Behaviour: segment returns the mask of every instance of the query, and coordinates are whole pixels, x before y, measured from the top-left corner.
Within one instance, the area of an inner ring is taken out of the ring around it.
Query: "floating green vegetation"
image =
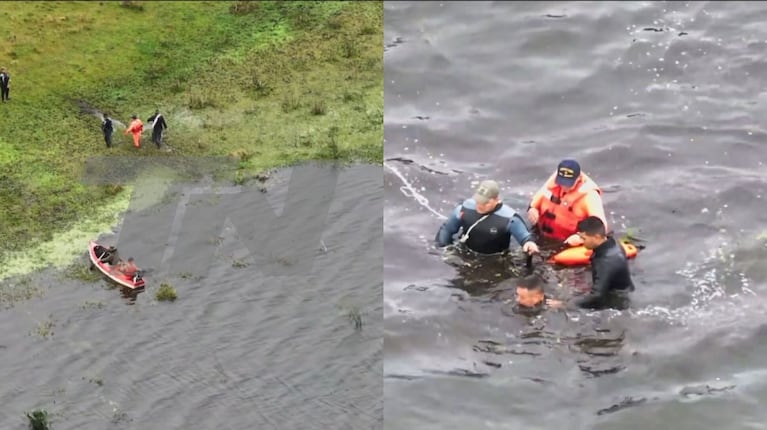
[[[248,263],[247,263],[244,261],[239,259],[235,259],[234,261],[233,259],[232,266],[234,268],[244,268],[248,267]]]
[[[65,271],[65,276],[70,279],[78,280],[86,282],[95,282],[103,278],[101,274],[98,270],[90,268],[91,263],[89,262],[85,264],[77,262],[69,266]]]
[[[35,334],[36,334],[44,339],[48,339],[48,338],[53,336],[54,333],[53,328],[55,327],[55,323],[51,315],[47,320],[40,322],[37,327]]]
[[[339,307],[342,311],[344,316],[353,326],[357,330],[361,330],[363,325],[362,313],[358,306],[352,305],[339,305]]]
[[[105,307],[104,303],[100,301],[86,301],[81,305],[81,309],[101,309]]]
[[[43,290],[34,284],[30,276],[23,276],[13,280],[7,280],[0,283],[0,305],[7,309],[13,307],[16,303],[34,298],[43,296]]]
[[[158,289],[155,296],[158,301],[175,301],[177,298],[177,293],[174,287],[167,283],[163,282]]]
[[[33,430],[49,430],[50,428],[48,417],[48,412],[45,410],[38,410],[40,409],[29,412],[25,414],[29,421],[29,428]]]
[[[99,386],[103,386],[103,379],[101,378],[88,378],[87,380],[88,382]],[[86,380],[85,376],[81,378],[84,380]]]

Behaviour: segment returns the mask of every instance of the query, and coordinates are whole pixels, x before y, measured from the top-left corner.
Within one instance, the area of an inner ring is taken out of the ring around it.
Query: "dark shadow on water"
[[[146,286],[140,288],[132,289],[125,287],[120,287],[121,297],[128,300],[125,301],[127,305],[134,305],[136,302],[139,295],[146,290]]]

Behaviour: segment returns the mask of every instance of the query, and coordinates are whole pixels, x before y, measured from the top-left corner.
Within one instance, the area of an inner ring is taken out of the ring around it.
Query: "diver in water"
[[[440,228],[435,238],[437,245],[443,247],[453,243],[453,236],[462,230],[462,235],[458,240],[471,250],[480,254],[494,254],[508,251],[512,236],[527,254],[531,255],[539,252],[538,245],[533,241],[533,236],[524,219],[512,209],[501,201],[499,197],[499,186],[496,181],[486,180],[479,184],[472,198],[466,200],[454,209],[447,220]]]
[[[606,235],[605,225],[599,217],[591,216],[578,223],[578,234],[583,240],[583,244],[587,249],[594,250],[590,258],[592,275],[592,285],[591,292],[582,297],[574,299],[571,304],[581,308],[596,309],[611,308],[621,310],[628,308],[629,304],[629,292],[634,291],[635,287],[631,278],[626,255],[623,249],[613,237]],[[569,304],[556,300],[547,300],[550,307],[565,307]]]

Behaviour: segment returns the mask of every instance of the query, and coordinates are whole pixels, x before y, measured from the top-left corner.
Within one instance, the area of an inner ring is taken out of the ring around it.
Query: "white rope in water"
[[[400,187],[400,191],[407,197],[411,197],[422,206],[441,219],[447,219],[448,217],[438,212],[431,207],[429,205],[428,199],[418,193],[402,174],[397,169],[385,162],[384,163],[384,167],[386,167],[394,173],[402,181],[404,185]]]

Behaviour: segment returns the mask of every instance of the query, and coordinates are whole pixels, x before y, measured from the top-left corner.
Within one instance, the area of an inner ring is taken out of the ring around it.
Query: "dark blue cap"
[[[577,180],[580,175],[581,171],[579,163],[572,159],[566,159],[561,161],[557,168],[557,175],[555,181],[557,185],[568,187],[572,186]]]

